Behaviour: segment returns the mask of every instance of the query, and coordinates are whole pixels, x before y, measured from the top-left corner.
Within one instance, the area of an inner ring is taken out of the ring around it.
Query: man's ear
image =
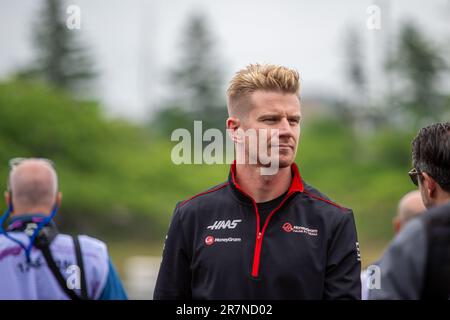
[[[11,201],[11,195],[9,191],[5,191],[4,194],[5,202],[9,208]]]
[[[61,207],[62,197],[62,192],[58,192],[56,198],[56,203],[59,209],[60,205]]]
[[[431,199],[435,198],[435,196],[437,188],[437,184],[435,180],[429,175],[425,172],[422,172],[423,180],[422,178],[422,183],[426,193],[429,198]]]
[[[232,141],[236,143],[238,143],[242,142],[242,138],[238,133],[238,129],[240,128],[241,124],[240,120],[237,118],[233,117],[229,117],[226,121],[226,125],[228,134],[229,134]]]
[[[394,233],[397,234],[398,234],[401,228],[401,222],[399,217],[398,216],[394,218],[392,223],[393,225]]]

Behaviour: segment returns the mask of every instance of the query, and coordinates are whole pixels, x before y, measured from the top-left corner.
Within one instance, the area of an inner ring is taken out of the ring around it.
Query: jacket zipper
[[[256,217],[257,227],[255,247],[253,262],[252,270],[251,274],[253,278],[258,278],[260,265],[262,243],[265,231],[271,218],[282,206],[285,202],[293,193],[288,193],[281,203],[269,214],[264,224],[262,231],[260,231],[260,217],[256,202],[251,198],[254,206]]]
[[[256,241],[254,255],[252,271],[252,277],[257,278],[259,274],[259,268],[261,251],[262,243],[262,233],[260,232],[259,231],[256,237]]]

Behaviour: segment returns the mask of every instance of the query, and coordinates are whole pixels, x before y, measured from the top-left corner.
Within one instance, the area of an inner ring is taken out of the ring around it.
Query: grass
[[[110,256],[114,264],[122,278],[125,276],[124,269],[125,264],[127,259],[134,256],[149,256],[160,257],[162,253],[163,243],[157,242],[151,242],[129,241],[113,241],[108,243],[108,247]]]

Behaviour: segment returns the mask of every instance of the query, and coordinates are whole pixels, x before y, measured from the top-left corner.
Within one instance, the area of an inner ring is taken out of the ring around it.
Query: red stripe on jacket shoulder
[[[323,198],[319,196],[312,194],[312,193],[305,190],[304,189],[304,193],[310,196],[311,197],[321,201],[325,202],[338,208],[342,211],[344,212],[348,212],[349,210],[350,209],[341,206],[329,200]]]
[[[180,208],[190,201],[200,196],[214,192],[223,188],[227,186],[228,184],[228,182],[225,183],[214,188],[198,194],[193,196],[190,198],[182,202],[179,206],[179,208]]]

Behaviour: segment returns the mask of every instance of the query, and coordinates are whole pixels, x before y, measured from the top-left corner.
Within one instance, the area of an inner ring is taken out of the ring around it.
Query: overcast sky
[[[270,0],[127,0],[79,0],[66,2],[80,6],[82,26],[80,30],[76,30],[85,43],[90,46],[100,73],[97,94],[110,113],[138,119],[155,109],[164,97],[170,94],[170,86],[164,76],[177,62],[182,50],[180,43],[184,28],[191,14],[199,10],[206,15],[226,72],[227,81],[235,71],[251,62],[269,62],[292,66],[300,71],[305,95],[321,93],[338,96],[345,90],[343,42],[346,30],[351,26],[357,30],[364,42],[365,61],[372,83],[372,93],[383,86],[378,63],[386,47],[397,31],[401,21],[407,19],[414,20],[422,30],[440,44],[450,44],[450,0],[412,0],[382,1],[348,0],[344,1]],[[32,58],[31,35],[31,23],[38,20],[37,15],[43,0],[0,0],[0,78],[5,78],[18,67],[27,63]],[[381,8],[381,30],[369,30],[366,25],[369,15],[366,11],[371,4]]]

